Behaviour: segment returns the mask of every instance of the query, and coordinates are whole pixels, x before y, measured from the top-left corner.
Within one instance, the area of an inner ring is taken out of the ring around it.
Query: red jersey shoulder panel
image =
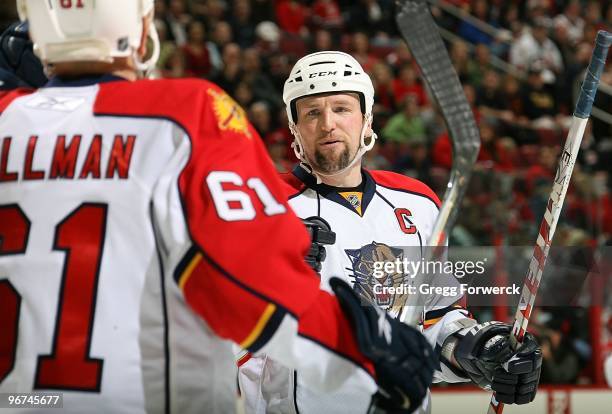
[[[289,199],[294,197],[302,192],[306,189],[306,185],[300,180],[291,172],[287,172],[278,174],[285,185],[283,189],[286,193],[286,198]]]
[[[186,79],[169,79],[107,82],[99,85],[100,89],[94,105],[94,114],[99,115],[106,115],[160,118],[165,118],[173,121],[185,129],[192,139],[197,139],[204,131],[215,124],[211,122],[215,117],[223,117],[226,124],[221,125],[230,135],[233,131],[238,135],[242,134],[252,137],[255,133],[253,128],[246,121],[246,116],[241,107],[234,110],[235,102],[218,86],[205,80],[185,78]]]
[[[2,113],[15,99],[35,92],[35,90],[27,88],[20,88],[9,91],[0,91],[0,113]]]
[[[98,116],[107,116],[167,119],[183,127],[191,142],[190,158],[179,175],[180,195],[191,240],[217,264],[224,274],[245,288],[297,315],[303,312],[318,291],[318,281],[302,259],[310,244],[308,233],[299,220],[292,214],[267,215],[255,189],[247,186],[247,180],[257,178],[275,200],[282,203],[287,212],[291,210],[286,203],[284,184],[279,178],[258,134],[248,121],[244,110],[218,86],[205,80],[189,79],[171,80],[144,80],[132,82],[120,81],[100,84],[93,112]],[[254,218],[247,220],[225,220],[218,215],[212,191],[206,181],[211,172],[232,174],[239,178],[240,184],[224,181],[220,191],[239,191],[247,195],[257,213]],[[261,242],[265,234],[267,243],[279,255],[264,255],[259,261],[258,271],[254,271],[248,258],[261,249]],[[292,278],[292,286],[278,282],[277,273],[266,270],[273,269]],[[235,260],[238,256],[245,260]],[[271,231],[280,228],[284,231]]]
[[[379,170],[369,170],[369,172],[376,183],[384,187],[396,190],[408,192],[422,196],[431,200],[439,209],[441,204],[441,203],[438,197],[432,189],[424,183],[416,179],[392,172]]]

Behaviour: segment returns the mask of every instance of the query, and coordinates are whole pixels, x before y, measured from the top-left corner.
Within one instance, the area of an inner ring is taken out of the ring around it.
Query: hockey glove
[[[319,274],[322,268],[322,263],[326,257],[325,245],[331,245],[335,243],[336,239],[336,234],[332,231],[330,225],[322,218],[317,216],[313,216],[303,220],[304,225],[306,226],[311,238],[312,244],[305,258],[307,264]]]
[[[0,80],[3,82],[2,89],[9,89],[17,87],[39,87],[44,85],[47,81],[41,62],[33,53],[33,46],[29,37],[28,26],[27,22],[12,24],[0,37]]]
[[[476,325],[471,328],[464,329],[454,334],[458,341],[454,350],[454,356],[458,364],[477,385],[484,389],[496,391],[496,400],[505,404],[525,404],[531,402],[535,398],[541,370],[542,360],[542,353],[535,338],[530,333],[526,333],[516,352],[511,349],[510,342],[511,325],[495,321]]]
[[[418,409],[432,381],[434,369],[439,367],[437,358],[426,338],[417,330],[393,318],[374,305],[362,305],[359,296],[346,282],[334,277],[330,279],[330,286],[335,293],[343,310],[352,324],[360,351],[374,364],[379,390],[373,397],[372,404],[388,413],[411,413]]]

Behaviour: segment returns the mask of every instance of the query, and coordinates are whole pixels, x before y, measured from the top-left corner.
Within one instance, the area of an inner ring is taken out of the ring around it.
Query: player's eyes
[[[314,117],[319,115],[320,113],[321,112],[317,109],[314,109],[309,111],[305,114],[309,117]]]

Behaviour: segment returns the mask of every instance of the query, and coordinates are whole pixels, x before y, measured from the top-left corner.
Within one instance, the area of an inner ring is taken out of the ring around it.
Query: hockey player
[[[400,294],[390,294],[381,288],[400,288],[410,278],[406,273],[377,274],[376,263],[402,261],[407,253],[425,248],[437,216],[440,203],[437,196],[424,184],[414,179],[384,171],[369,171],[361,168],[362,155],[374,145],[376,137],[371,128],[374,93],[372,82],[357,61],[346,53],[326,51],[307,55],[296,63],[285,83],[283,94],[291,131],[294,137],[293,147],[301,165],[285,177],[292,190],[289,203],[300,218],[318,217],[328,222],[337,237],[336,244],[326,247],[327,255],[321,271],[323,289],[329,289],[328,282],[332,276],[341,276],[365,298],[384,307],[394,316],[401,311]],[[484,389],[496,391],[501,402],[523,404],[534,400],[541,367],[541,353],[533,336],[527,335],[521,348],[514,353],[509,346],[510,325],[499,323],[478,324],[461,305],[461,296],[428,294],[421,301],[426,304],[422,325],[425,335],[441,357],[441,367],[435,374],[435,381],[461,382],[471,380]],[[311,390],[303,381],[299,370],[292,372],[284,369],[269,356],[262,356],[245,361],[240,368],[239,381],[246,401],[247,413],[275,412],[309,414],[366,413],[370,399],[345,388],[327,394]],[[456,279],[444,280],[434,279],[434,283],[451,287]],[[425,401],[421,412],[428,412],[429,404]]]
[[[19,0],[20,17],[29,19],[32,40],[52,79],[43,88],[0,91],[0,394],[51,390],[63,393],[63,413],[231,413],[236,407],[236,374],[231,341],[253,352],[261,351],[300,371],[306,384],[319,390],[349,385],[357,392],[370,395],[379,390],[378,400],[397,412],[408,413],[419,404],[432,377],[435,360],[433,351],[419,331],[403,326],[375,308],[362,307],[350,287],[340,280],[332,281],[335,297],[319,289],[319,280],[302,259],[309,245],[308,235],[283,198],[282,185],[253,127],[247,122],[244,111],[217,86],[203,80],[137,80],[155,62],[155,50],[145,62],[148,38],[156,44],[152,23],[153,0]]]

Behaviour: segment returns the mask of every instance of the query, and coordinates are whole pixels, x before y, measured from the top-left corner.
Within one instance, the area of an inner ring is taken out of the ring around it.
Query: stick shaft
[[[436,24],[431,14],[427,0],[406,0],[398,2],[398,13],[396,20],[400,31],[421,71],[422,76],[431,91],[448,128],[453,148],[453,162],[451,174],[440,210],[430,237],[425,242],[429,246],[445,245],[445,240],[455,221],[458,212],[457,208],[466,192],[471,172],[479,151],[480,141],[479,131],[470,106],[464,93],[458,76],[453,66]],[[401,309],[399,317],[401,321],[413,325],[418,323],[424,307],[419,302],[418,295],[407,295],[398,300],[398,305]],[[421,274],[412,280],[412,286],[417,286],[424,282],[425,275]],[[426,260],[432,259],[431,255],[438,252],[438,249],[429,248]]]

